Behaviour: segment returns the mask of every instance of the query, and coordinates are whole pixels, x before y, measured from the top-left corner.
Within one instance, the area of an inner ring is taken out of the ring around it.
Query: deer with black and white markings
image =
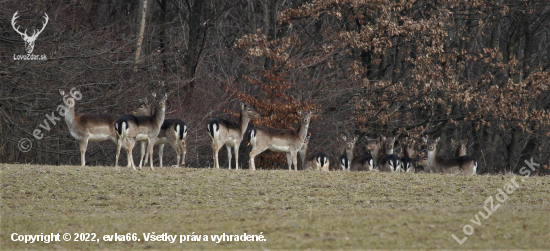
[[[298,130],[286,129],[278,129],[262,126],[258,126],[252,129],[250,133],[250,144],[252,145],[252,149],[249,155],[250,160],[250,169],[255,170],[254,157],[266,150],[270,150],[276,152],[284,152],[287,156],[287,161],[290,171],[293,164],[296,171],[297,169],[297,152],[303,147],[303,141],[307,135],[307,132],[311,118],[313,114],[312,112],[302,112],[298,110],[301,120],[300,128]]]
[[[215,168],[219,168],[219,163],[218,156],[220,148],[225,145],[227,150],[228,158],[228,168],[231,169],[232,154],[231,149],[233,146],[235,154],[236,169],[239,169],[238,159],[239,155],[239,148],[250,119],[259,118],[259,113],[254,110],[250,105],[241,103],[241,110],[238,124],[224,119],[217,118],[210,120],[207,126],[208,135],[211,137],[212,143],[214,166]]]
[[[393,151],[393,143],[396,139],[389,140],[385,137],[381,137],[378,139],[368,139],[367,144],[367,148],[371,153],[372,157],[374,160],[376,167],[379,171],[386,172],[400,172],[400,160],[398,156],[393,154],[385,154]]]
[[[351,162],[349,160],[346,154],[342,154],[339,158],[339,162],[340,164],[341,170],[346,171],[350,171]]]
[[[307,147],[311,136],[307,136],[303,144],[304,144],[302,148],[303,152],[301,154],[308,157],[305,158],[305,165],[303,165],[303,169],[306,170],[310,170],[329,171],[329,168],[330,162],[327,155],[323,152],[317,152],[313,154],[309,155],[307,155]]]
[[[414,150],[409,143],[406,143],[402,144],[403,157],[401,159],[401,167],[403,172],[415,173],[416,169],[414,163],[413,157],[414,153]]]
[[[132,151],[135,145],[136,141],[147,141],[147,153],[151,159],[150,168],[154,171],[153,162],[153,148],[160,132],[165,116],[165,108],[167,97],[167,95],[159,95],[159,99],[153,116],[135,116],[130,114],[121,116],[115,122],[114,127],[117,132],[118,140],[115,167],[118,167],[118,163],[121,147],[124,145],[127,150],[127,154],[129,159],[128,167],[129,166],[136,170],[132,155]]]
[[[68,98],[67,100],[69,104],[69,110],[65,113],[64,118],[72,137],[76,139],[79,145],[81,160],[81,166],[85,166],[85,155],[87,148],[88,142],[99,142],[109,140],[116,144],[117,140],[116,130],[112,127],[118,117],[117,115],[105,114],[95,115],[97,114],[76,114],[74,98]],[[66,96],[65,91],[59,90],[61,95],[65,98]]]
[[[437,145],[440,139],[439,137],[434,140],[430,140],[426,137],[422,138],[427,145],[427,167],[431,173],[461,174],[470,175],[476,175],[478,162],[474,157],[470,156],[464,156],[449,158],[445,158],[437,156],[438,152]]]
[[[165,119],[163,123],[155,144],[159,146],[159,153],[160,167],[163,167],[163,152],[165,144],[169,144],[173,148],[176,153],[177,162],[176,167],[180,167],[180,164],[185,167],[186,147],[186,139],[188,128],[186,124],[181,119]],[[144,99],[139,107],[131,113],[135,116],[153,116],[154,114],[153,104],[149,103],[147,99]],[[141,155],[139,167],[141,168],[142,164],[147,165],[149,155],[145,156],[145,152],[147,144],[147,141],[141,141]],[[143,163],[144,156],[146,161]]]

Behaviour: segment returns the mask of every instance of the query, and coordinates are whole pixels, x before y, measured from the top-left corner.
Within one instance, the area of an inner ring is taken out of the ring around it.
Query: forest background
[[[334,164],[340,154],[339,136],[358,137],[357,154],[365,152],[365,139],[383,135],[414,142],[417,151],[425,149],[421,136],[441,137],[444,143],[441,155],[451,156],[450,139],[469,139],[468,153],[480,161],[479,173],[516,172],[525,159],[534,158],[541,166],[539,172],[548,168],[550,159],[550,92],[550,1],[488,0],[375,0],[369,1],[303,0],[120,0],[68,1],[0,0],[0,162],[58,165],[81,163],[78,148],[63,119],[54,124],[47,119],[63,101],[58,89],[69,90],[75,86],[82,94],[82,99],[76,102],[77,113],[128,114],[153,92],[170,92],[166,118],[182,118],[189,126],[186,164],[191,167],[212,166],[212,152],[205,125],[211,118],[220,117],[237,120],[239,101],[250,103],[263,116],[250,124],[284,128],[297,128],[299,119],[295,109],[315,110],[316,114],[310,126],[310,151],[325,151]],[[48,60],[16,60],[16,55],[25,55],[24,42],[11,23],[16,10],[20,15],[16,21],[21,30],[42,29],[45,12],[50,20],[37,39],[33,54],[46,56]],[[109,142],[89,143],[87,157],[89,165],[114,165],[116,145]],[[282,155],[266,152],[260,156],[262,168],[282,168],[287,164]],[[247,169],[249,148],[246,135],[240,151],[240,165]],[[51,127],[39,141],[31,135],[46,119]],[[21,138],[31,138],[32,150],[24,153],[17,148]],[[166,147],[164,163],[176,163],[171,150]],[[221,150],[220,159],[222,167],[227,166],[226,150]]]

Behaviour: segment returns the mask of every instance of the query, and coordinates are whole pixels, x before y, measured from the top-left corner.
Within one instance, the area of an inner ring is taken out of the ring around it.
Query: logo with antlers
[[[18,11],[16,11],[11,21],[12,26],[17,33],[20,34],[25,42],[25,50],[30,54],[32,53],[34,48],[35,42],[38,36],[39,36],[46,26],[48,22],[49,18],[47,14],[46,13],[44,14],[45,22],[41,22],[43,23],[43,27],[39,31],[35,30],[34,30],[32,35],[31,36],[27,35],[27,31],[26,29],[24,33],[19,31],[20,26],[16,27],[16,23],[15,20],[20,16],[16,16],[18,15]]]

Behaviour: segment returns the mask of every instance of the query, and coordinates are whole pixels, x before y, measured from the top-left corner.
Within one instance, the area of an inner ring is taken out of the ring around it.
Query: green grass
[[[41,166],[2,164],[0,168],[1,186],[1,250],[44,249],[116,249],[120,250],[139,249],[409,249],[550,249],[550,179],[546,177],[529,177],[522,182],[521,177],[512,175],[478,176],[474,177],[426,174],[407,174],[283,171],[266,171],[157,168],[154,172],[147,169],[137,172],[124,167],[118,172],[112,167]],[[266,242],[194,242],[176,243],[144,241],[143,233],[188,235],[193,233],[202,235],[233,234],[263,234]],[[73,233],[96,233],[101,242],[61,242],[28,244],[11,241],[11,233],[26,234]],[[487,219],[481,218],[481,227],[470,222],[478,211],[483,211],[484,201],[515,176],[520,187]],[[140,242],[104,242],[102,235],[136,233]],[[467,224],[474,226],[474,232],[461,246],[452,238],[451,233],[461,239],[465,236],[461,228]]]

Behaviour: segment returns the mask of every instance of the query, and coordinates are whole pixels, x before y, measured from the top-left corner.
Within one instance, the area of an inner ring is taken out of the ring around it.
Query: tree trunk
[[[140,6],[140,14],[139,12],[140,20],[140,28],[138,38],[136,51],[135,58],[135,62],[136,66],[134,67],[134,71],[137,71],[137,64],[139,61],[143,43],[145,31],[147,13],[148,9],[148,0],[142,0]]]

